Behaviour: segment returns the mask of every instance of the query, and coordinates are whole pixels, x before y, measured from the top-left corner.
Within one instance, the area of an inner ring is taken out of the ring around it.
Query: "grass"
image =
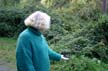
[[[51,64],[51,71],[108,71],[108,64],[103,63],[100,61],[94,58],[95,59],[91,59],[87,57],[81,56],[70,55],[70,60],[66,61],[61,60],[60,62],[56,62],[52,61]],[[16,68],[15,59],[15,55],[16,43],[16,39],[10,38],[2,38],[4,37],[0,38],[0,61],[4,62],[4,64],[9,66],[10,67]]]
[[[5,38],[1,37],[3,38],[0,37],[0,62],[1,60],[4,64],[5,62],[5,65],[7,65],[11,67],[15,67],[16,63],[15,65],[15,55],[16,43],[16,39],[10,38]]]

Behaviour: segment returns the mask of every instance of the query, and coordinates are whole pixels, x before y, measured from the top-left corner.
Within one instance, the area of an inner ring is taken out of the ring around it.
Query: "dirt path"
[[[0,71],[16,71],[16,70],[11,68],[7,66],[6,67],[6,62],[1,62],[0,60]]]
[[[0,71],[17,71],[6,66],[0,66]]]

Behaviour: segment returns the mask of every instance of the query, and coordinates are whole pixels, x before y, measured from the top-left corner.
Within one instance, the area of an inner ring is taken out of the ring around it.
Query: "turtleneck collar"
[[[35,34],[40,36],[42,33],[37,29],[33,27],[28,27],[29,30]]]

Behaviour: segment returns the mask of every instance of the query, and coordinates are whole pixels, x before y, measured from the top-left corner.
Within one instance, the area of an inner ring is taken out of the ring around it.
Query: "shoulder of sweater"
[[[26,29],[20,33],[19,38],[20,38],[23,39],[21,38],[26,39],[30,39],[31,37],[31,33]]]

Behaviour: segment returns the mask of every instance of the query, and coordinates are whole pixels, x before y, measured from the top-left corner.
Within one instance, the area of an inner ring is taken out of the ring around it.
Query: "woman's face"
[[[44,23],[40,23],[38,29],[42,32],[47,31],[49,29],[48,26],[50,27],[50,25],[45,25]]]

